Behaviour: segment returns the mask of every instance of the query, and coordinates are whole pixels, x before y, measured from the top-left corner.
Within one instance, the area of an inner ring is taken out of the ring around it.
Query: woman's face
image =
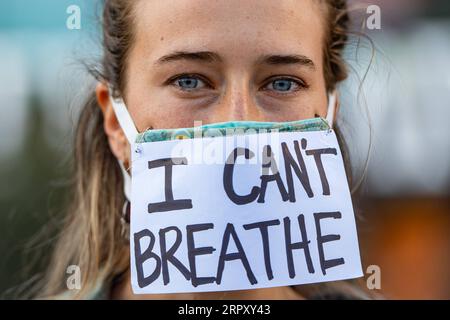
[[[197,0],[145,1],[135,3],[134,41],[127,60],[124,99],[139,132],[149,128],[165,128],[192,127],[195,121],[202,121],[203,124],[235,120],[274,121],[292,121],[326,115],[327,96],[323,73],[324,14],[321,1],[311,0],[245,0]],[[121,152],[112,146],[116,154]]]
[[[136,4],[135,41],[128,60],[126,84],[126,103],[139,130],[144,130],[149,127],[160,128],[189,127],[197,120],[207,123],[236,120],[274,121],[299,120],[326,113],[326,96],[322,65],[323,32],[322,13],[317,1],[229,0],[216,1],[204,0],[189,0],[157,1],[140,1]]]

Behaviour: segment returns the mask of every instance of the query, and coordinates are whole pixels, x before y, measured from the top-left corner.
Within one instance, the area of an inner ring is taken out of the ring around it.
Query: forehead
[[[283,51],[305,55],[318,59],[321,53],[323,34],[323,13],[317,0],[219,0],[215,1],[207,0],[174,0],[170,1],[150,0],[142,0],[135,3],[135,46],[156,58],[165,54],[170,51],[185,50],[201,50],[217,52],[227,62],[242,60],[246,58],[250,59],[256,55]]]

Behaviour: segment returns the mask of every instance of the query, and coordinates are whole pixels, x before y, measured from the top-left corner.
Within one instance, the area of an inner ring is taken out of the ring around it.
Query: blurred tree
[[[36,95],[32,95],[30,99],[26,130],[20,151],[15,155],[0,163],[0,174],[2,178],[0,182],[0,233],[2,237],[0,244],[0,251],[2,255],[0,262],[0,298],[11,298],[21,294],[18,289],[26,287],[32,276],[43,270],[47,260],[52,244],[50,240],[55,234],[57,225],[51,223],[61,217],[64,200],[64,193],[67,187],[67,183],[53,183],[66,176],[63,152],[59,152],[58,147],[52,146],[45,135],[46,125],[42,103]]]

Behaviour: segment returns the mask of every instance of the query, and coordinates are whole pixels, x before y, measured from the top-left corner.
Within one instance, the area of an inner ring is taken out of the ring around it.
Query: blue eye
[[[291,89],[292,85],[292,81],[286,80],[275,80],[273,83],[273,87],[275,90],[284,91],[288,91]]]
[[[268,84],[267,89],[272,90],[273,90],[285,93],[286,92],[290,92],[298,90],[302,86],[298,81],[289,79],[287,78],[283,78],[285,79],[277,79],[272,81]]]
[[[174,82],[174,84],[183,90],[190,90],[197,89],[205,87],[205,82],[200,79],[196,77],[192,76],[184,76],[177,78]]]

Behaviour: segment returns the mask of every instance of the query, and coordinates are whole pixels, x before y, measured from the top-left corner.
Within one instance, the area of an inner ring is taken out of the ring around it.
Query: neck
[[[111,290],[111,298],[123,300],[131,299],[136,300],[298,300],[304,298],[291,287],[279,287],[258,289],[216,292],[187,293],[169,294],[150,294],[136,295],[132,292],[130,271],[127,271],[122,278],[122,280]]]

